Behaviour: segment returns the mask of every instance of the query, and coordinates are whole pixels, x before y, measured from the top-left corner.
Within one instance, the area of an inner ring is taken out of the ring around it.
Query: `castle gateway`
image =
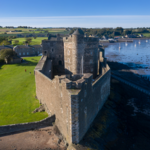
[[[98,38],[88,37],[84,37],[84,33],[81,29],[77,29],[73,34],[68,37],[61,38],[60,36],[49,36],[48,40],[42,40],[43,50],[43,55],[35,69],[36,93],[38,99],[40,103],[44,104],[47,111],[49,115],[55,114],[56,118],[55,124],[56,124],[62,134],[66,139],[70,143],[79,143],[89,128],[91,124],[107,99],[110,93],[110,69],[106,62],[103,50],[98,48],[99,42]]]

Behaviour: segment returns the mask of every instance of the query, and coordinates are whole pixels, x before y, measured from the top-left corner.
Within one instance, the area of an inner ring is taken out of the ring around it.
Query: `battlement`
[[[86,74],[80,75],[71,75],[59,76],[59,83],[62,84],[60,83],[66,84],[66,89],[81,89],[84,85],[85,83],[86,85],[89,80],[91,82],[91,86],[93,81],[92,78],[93,80],[93,75],[89,73]]]

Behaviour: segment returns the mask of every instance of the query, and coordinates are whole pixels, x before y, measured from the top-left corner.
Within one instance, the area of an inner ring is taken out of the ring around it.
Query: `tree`
[[[10,45],[10,42],[6,39],[4,40],[0,43],[0,45]]]
[[[124,30],[122,27],[118,27],[114,29],[116,30],[114,31],[116,34],[117,35],[122,35],[122,34]],[[114,35],[115,35],[115,34],[114,33]]]
[[[124,31],[124,34],[127,35],[132,34],[132,30],[127,29],[127,30]]]
[[[19,42],[19,40],[14,40],[15,45],[17,45]]]
[[[4,60],[6,56],[16,56],[18,54],[16,52],[11,49],[2,49],[0,52],[0,59],[3,60]]]
[[[33,39],[29,37],[25,39],[27,40],[24,42],[30,44],[32,40]]]

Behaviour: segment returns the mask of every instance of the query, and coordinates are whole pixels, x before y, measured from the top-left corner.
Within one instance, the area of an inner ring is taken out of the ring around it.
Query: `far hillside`
[[[21,34],[23,36],[28,36],[29,34],[33,34],[31,35],[39,37],[43,36],[47,36],[48,33],[53,34],[64,34],[64,35],[69,33],[69,31],[68,31],[64,28],[30,28],[32,29],[28,28],[0,28],[0,36],[17,36]]]
[[[35,38],[29,37],[31,38],[18,38],[12,39],[12,43],[14,46],[17,45],[24,45],[27,40],[27,39],[31,39],[31,40],[29,44],[32,45],[40,45],[42,42],[42,40],[47,39],[49,38],[45,37],[39,37]]]

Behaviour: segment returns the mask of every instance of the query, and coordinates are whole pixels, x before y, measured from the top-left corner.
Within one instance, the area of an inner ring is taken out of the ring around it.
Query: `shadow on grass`
[[[32,59],[33,61],[26,60],[23,62],[16,64],[7,64],[10,65],[23,66],[35,66],[35,68],[38,63],[40,61],[33,58]],[[0,68],[1,70],[3,65],[8,65],[4,63],[0,63]]]
[[[0,69],[2,69],[3,64],[0,64]]]
[[[35,59],[32,59],[33,61],[26,60],[22,62],[22,63],[16,64],[16,66],[36,66],[38,64],[39,61]],[[34,62],[33,61],[34,61]]]

